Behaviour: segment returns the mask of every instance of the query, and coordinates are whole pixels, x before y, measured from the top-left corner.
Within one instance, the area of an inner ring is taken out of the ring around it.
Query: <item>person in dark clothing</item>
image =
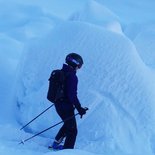
[[[73,149],[75,144],[77,133],[77,125],[74,111],[76,108],[82,118],[83,115],[86,114],[86,108],[83,108],[80,103],[77,96],[77,91],[78,79],[76,75],[76,71],[81,68],[83,64],[83,60],[81,56],[75,53],[71,53],[66,56],[66,64],[63,64],[62,70],[66,73],[67,77],[65,83],[65,99],[62,101],[57,102],[55,105],[56,110],[58,114],[61,118],[62,120],[66,120],[67,118],[72,117],[72,118],[64,122],[63,126],[62,126],[57,134],[53,143],[51,147],[55,149]],[[60,144],[65,137],[65,139],[64,146],[60,145]]]

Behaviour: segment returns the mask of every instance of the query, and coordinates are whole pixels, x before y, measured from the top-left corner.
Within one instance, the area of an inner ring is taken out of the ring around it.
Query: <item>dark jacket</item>
[[[57,108],[61,110],[74,110],[75,107],[78,111],[81,107],[81,105],[78,99],[77,95],[77,91],[78,79],[76,75],[76,71],[72,68],[69,66],[65,64],[63,64],[62,70],[66,73],[67,79],[66,77],[65,94],[65,99],[63,103],[59,103],[57,104]]]

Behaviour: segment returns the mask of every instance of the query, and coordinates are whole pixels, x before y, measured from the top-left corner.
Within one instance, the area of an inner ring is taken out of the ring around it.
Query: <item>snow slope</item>
[[[23,64],[21,75],[21,89],[19,89],[18,106],[20,106],[20,115],[22,120],[19,120],[24,124],[29,119],[26,119],[34,114],[33,109],[38,112],[47,106],[46,96],[48,85],[47,80],[52,69],[56,68],[60,68],[68,51],[78,51],[83,57],[85,61],[85,64],[83,68],[79,73],[81,83],[79,87],[80,92],[79,95],[84,106],[88,106],[90,109],[85,119],[81,121],[79,119],[79,137],[77,143],[77,147],[81,148],[81,144],[83,149],[98,153],[105,153],[109,152],[118,154],[120,153],[135,154],[133,153],[141,154],[145,152],[145,154],[151,154],[151,149],[150,142],[152,142],[152,137],[154,133],[154,91],[155,87],[154,84],[153,74],[149,68],[147,68],[140,58],[133,44],[124,36],[94,25],[78,22],[64,22],[62,25],[58,26],[47,36],[33,43],[28,46],[27,55]],[[32,130],[38,131],[47,127],[54,122],[55,114],[51,112],[51,114],[42,118],[39,122],[35,122],[30,128]],[[54,137],[57,131],[53,130],[49,133],[44,135]],[[96,121],[92,128],[90,128],[89,123]],[[46,124],[42,123],[46,120]],[[94,151],[94,146],[96,151]]]
[[[155,30],[154,32],[155,25],[153,24],[149,26],[145,26],[145,28],[138,34],[134,40],[134,44],[136,45],[137,50],[138,50],[141,57],[145,64],[151,67],[155,68],[155,61],[154,63],[155,57],[154,51],[155,45],[154,46],[155,36]],[[142,44],[142,42],[145,42],[145,44]]]
[[[155,10],[154,12],[155,1],[153,0],[143,0],[139,1],[131,0],[130,1],[126,0],[121,0],[117,1],[113,0],[108,1],[106,0],[95,0],[101,4],[106,6],[112,11],[119,16],[122,23],[127,24],[135,23],[142,24],[155,21],[154,20],[154,16]]]
[[[119,17],[117,16],[107,8],[94,1],[88,1],[85,6],[83,10],[79,12],[74,13],[70,19],[70,20],[75,21],[81,21],[90,23],[104,27],[109,30],[120,33],[122,33],[121,26],[119,22]]]
[[[145,0],[140,3],[128,1],[121,3],[121,0],[117,4],[113,1],[98,0],[99,4],[95,1],[75,1],[68,0],[69,5],[62,1],[64,8],[59,8],[60,1],[53,0],[48,3],[31,1],[25,1],[21,2],[13,0],[13,4],[10,0],[6,1],[8,2],[0,1],[2,7],[0,18],[3,22],[0,24],[1,40],[0,46],[2,50],[0,60],[1,64],[0,69],[2,73],[0,77],[1,81],[0,86],[1,109],[0,120],[1,124],[0,129],[0,154],[7,155],[11,152],[17,155],[22,153],[27,155],[62,154],[79,154],[132,155],[143,155],[141,154],[153,155],[155,151],[154,126],[154,103],[155,97],[154,72],[153,51],[154,47],[153,28],[153,12],[150,8],[149,17],[144,18],[143,14],[144,6],[148,6],[153,7],[154,2],[151,0],[147,4]],[[57,127],[33,139],[23,145],[18,145],[21,139],[25,139],[42,130],[60,121],[53,107],[47,112],[30,125],[23,131],[19,131],[20,127],[29,121],[46,108],[51,105],[46,99],[46,95],[48,87],[48,78],[52,70],[56,68],[61,68],[64,61],[65,57],[69,52],[78,52],[84,59],[84,67],[78,72],[79,80],[79,97],[82,105],[90,108],[87,114],[82,120],[77,117],[79,131],[75,150],[64,150],[60,152],[50,152],[46,149],[47,145],[51,143],[56,133],[60,126]],[[142,8],[140,12],[136,12],[136,16],[128,17],[126,10],[130,10],[130,13],[135,14],[131,8]],[[137,20],[137,15],[139,18],[138,23],[129,23]],[[18,76],[16,83],[14,83],[17,72]],[[151,20],[145,25],[143,25],[148,19]],[[15,91],[16,94],[13,101],[12,98]],[[151,57],[147,57],[146,50]],[[147,24],[147,30],[143,29]],[[10,10],[11,14],[5,10]],[[54,15],[58,14],[59,18]],[[82,7],[87,2],[86,6]],[[122,15],[120,11],[124,12]],[[100,5],[101,3],[106,5]],[[77,9],[82,8],[82,10]]]

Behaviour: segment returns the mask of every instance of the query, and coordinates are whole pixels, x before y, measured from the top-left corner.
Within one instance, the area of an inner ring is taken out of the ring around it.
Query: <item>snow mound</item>
[[[4,109],[1,111],[1,115],[5,116],[5,120],[4,117],[0,117],[0,122],[5,122],[9,119],[8,118],[12,120],[12,115],[11,115],[14,112],[11,110],[10,111],[9,113],[10,115],[6,115],[6,113],[9,111],[7,110],[12,108],[13,104],[11,101],[13,96],[13,87],[14,81],[16,77],[16,68],[18,65],[18,61],[20,57],[22,49],[23,49],[23,44],[20,42],[2,33],[0,33],[0,50],[1,48],[0,57],[0,82],[0,89],[1,87],[0,99],[2,104],[0,104],[0,109]]]
[[[76,52],[82,55],[85,65],[79,72],[79,97],[83,106],[87,106],[90,109],[84,119],[78,120],[79,128],[79,134],[76,147],[82,149],[98,153],[127,154],[135,154],[133,153],[151,155],[154,141],[153,139],[154,131],[154,116],[155,88],[153,74],[145,65],[139,56],[133,44],[124,36],[105,29],[100,27],[81,22],[64,22],[64,23],[56,27],[50,34],[43,38],[30,43],[27,47],[23,56],[23,61],[20,65],[21,69],[20,68],[19,88],[17,94],[18,112],[21,117],[17,116],[17,120],[22,124],[26,123],[49,104],[46,97],[48,86],[48,79],[51,71],[56,68],[61,68],[61,67],[66,55],[70,52]],[[37,132],[53,124],[60,120],[56,115],[54,109],[50,111],[36,121],[31,124],[27,129],[32,132]],[[53,138],[58,130],[54,129],[46,133],[43,135]],[[90,123],[95,122],[91,128],[90,127]]]
[[[155,45],[155,25],[150,25],[146,27],[142,30],[141,31],[136,37],[134,40],[135,45],[141,57],[145,64],[153,68],[155,68],[155,51],[154,53]]]
[[[24,41],[29,39],[37,37],[41,37],[42,35],[46,34],[50,31],[51,31],[54,26],[61,21],[60,19],[50,14],[44,12],[43,9],[32,4],[30,5],[26,4],[24,5],[20,3],[14,2],[10,2],[10,5],[7,4],[7,2],[0,2],[1,8],[0,20],[4,22],[1,22],[0,25],[0,32],[4,32],[8,35],[20,41]],[[9,10],[9,12],[6,12],[6,10]]]
[[[0,2],[1,7],[1,11],[0,20],[5,22],[1,22],[0,25],[0,29],[4,31],[5,30],[9,28],[19,27],[20,26],[26,24],[29,20],[30,19],[34,19],[38,17],[38,16],[42,16],[42,11],[38,7],[30,5],[23,5],[19,3],[15,2],[10,2],[10,5],[9,5],[5,2]],[[6,9],[10,11],[8,12],[6,12]],[[9,12],[13,12],[12,14]]]
[[[8,65],[10,64],[10,68],[12,66],[13,68],[14,64],[16,67],[17,63],[16,61],[18,61],[20,57],[21,53],[21,52],[23,49],[23,43],[11,37],[10,37],[3,33],[0,33],[0,42],[1,56],[1,60],[3,57],[3,61],[5,56],[5,60],[8,59],[10,60],[10,63],[8,61]]]
[[[91,1],[88,1],[83,10],[73,14],[70,18],[71,21],[81,21],[86,22],[97,25],[104,27],[109,30],[119,33],[122,33],[121,26],[119,22],[119,18],[112,12],[109,9],[93,0],[89,0]]]
[[[129,38],[133,41],[140,32],[144,29],[144,25],[136,23],[132,23],[130,24],[129,24],[125,27],[124,28],[123,33]]]

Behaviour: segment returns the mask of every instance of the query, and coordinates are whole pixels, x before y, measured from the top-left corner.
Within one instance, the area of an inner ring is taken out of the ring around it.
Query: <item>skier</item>
[[[71,53],[66,56],[66,64],[63,64],[62,70],[66,73],[67,77],[66,76],[65,89],[65,97],[63,101],[60,101],[55,104],[55,107],[56,111],[62,120],[64,120],[70,117],[73,117],[72,118],[64,122],[63,126],[62,126],[57,134],[53,143],[51,147],[50,145],[49,148],[56,149],[73,149],[75,144],[77,133],[77,129],[76,118],[71,116],[73,116],[75,115],[74,110],[76,108],[82,118],[83,115],[86,114],[86,108],[83,108],[80,103],[77,96],[77,91],[78,79],[76,75],[76,71],[81,68],[83,64],[83,60],[81,56],[75,53]],[[64,146],[60,144],[62,142],[65,137],[65,139]]]

